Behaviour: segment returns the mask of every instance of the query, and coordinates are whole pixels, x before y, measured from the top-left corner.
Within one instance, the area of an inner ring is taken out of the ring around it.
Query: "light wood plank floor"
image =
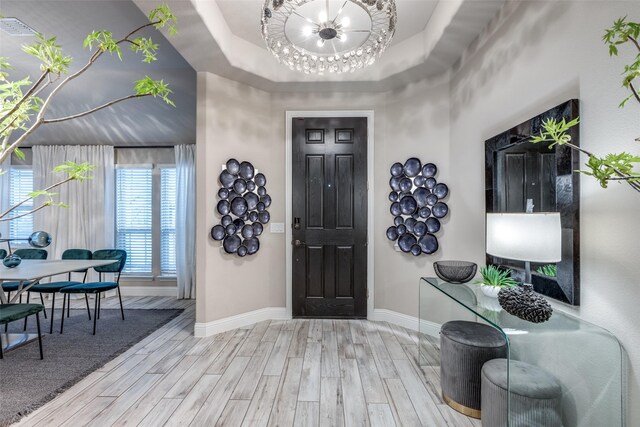
[[[455,426],[465,427],[480,426],[480,422],[457,413],[442,402],[439,392],[439,366],[418,366],[418,333],[387,323],[358,320],[314,320],[267,321],[207,338],[193,338],[195,304],[191,301],[154,297],[129,297],[124,299],[125,309],[184,308],[185,312],[15,425],[22,426],[267,426]],[[117,298],[108,298],[101,304],[104,309],[118,307]],[[84,301],[74,301],[75,308],[83,308]],[[429,350],[437,357],[437,348]]]

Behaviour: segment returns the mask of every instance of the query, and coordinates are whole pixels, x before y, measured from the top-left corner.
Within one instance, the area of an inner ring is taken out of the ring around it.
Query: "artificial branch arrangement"
[[[571,137],[567,130],[579,124],[579,118],[568,122],[561,120],[549,119],[543,122],[541,134],[531,138],[531,143],[551,142],[548,148],[552,148],[556,145],[563,145],[587,155],[586,170],[578,171],[595,178],[603,188],[607,188],[610,182],[625,182],[640,193],[640,173],[634,170],[634,166],[640,162],[640,157],[626,152],[608,154],[603,157],[598,156],[571,143]],[[640,104],[640,88],[637,82],[640,80],[640,23],[629,22],[626,17],[617,20],[612,27],[606,30],[603,40],[608,47],[610,56],[618,56],[618,46],[625,45],[631,45],[637,52],[634,62],[624,67],[622,86],[631,92],[620,104],[621,108],[625,107],[629,100],[636,99]],[[639,137],[636,141],[640,141]]]
[[[63,122],[76,119],[110,107],[115,104],[131,99],[151,96],[159,98],[171,106],[175,106],[169,97],[172,92],[163,80],[154,80],[147,76],[135,82],[133,94],[112,100],[88,110],[64,117],[47,118],[46,114],[52,103],[63,88],[73,80],[88,71],[104,53],[116,54],[122,60],[121,46],[128,46],[131,51],[141,54],[145,63],[150,63],[156,60],[156,55],[159,45],[153,42],[151,38],[136,35],[146,28],[151,26],[157,30],[167,27],[170,36],[175,34],[177,19],[165,3],[151,10],[148,16],[149,22],[135,29],[120,39],[115,39],[112,33],[107,31],[94,31],[85,38],[84,45],[92,54],[86,63],[78,70],[69,75],[72,58],[64,54],[55,37],[48,38],[38,33],[36,43],[23,45],[24,52],[40,60],[40,75],[33,83],[29,77],[13,81],[9,80],[9,72],[12,68],[7,58],[0,58],[0,164],[14,153],[23,160],[25,155],[19,148],[33,132],[43,125]],[[90,173],[94,166],[84,163],[67,162],[54,169],[53,173],[66,173],[65,178],[47,188],[30,193],[25,200],[0,213],[0,221],[8,221],[18,217],[8,215],[15,209],[30,200],[38,198],[47,199],[32,210],[19,216],[27,215],[51,205],[66,206],[54,201],[53,189],[70,181],[81,181],[91,178]],[[42,95],[46,88],[48,94]]]

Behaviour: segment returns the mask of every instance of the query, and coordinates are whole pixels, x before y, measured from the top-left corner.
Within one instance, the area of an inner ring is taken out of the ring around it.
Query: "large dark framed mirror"
[[[579,153],[565,146],[555,146],[549,149],[549,144],[531,144],[530,137],[540,133],[542,122],[549,118],[572,120],[579,116],[579,100],[571,100],[549,110],[486,141],[485,152],[486,174],[486,213],[560,212],[562,231],[562,260],[554,264],[531,264],[532,280],[535,291],[571,305],[580,305],[579,228],[579,174],[575,172],[579,169]],[[524,262],[494,257],[487,253],[487,265],[498,265],[512,270],[514,276],[520,281],[524,281]],[[579,127],[575,126],[569,131],[573,144],[580,146]]]

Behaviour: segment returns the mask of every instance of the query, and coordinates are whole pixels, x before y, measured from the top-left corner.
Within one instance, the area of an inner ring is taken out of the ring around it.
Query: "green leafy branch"
[[[9,75],[8,69],[9,70],[13,70],[13,68],[9,62],[8,61],[6,57],[0,57],[0,81],[5,81]]]
[[[105,53],[115,54],[122,60],[121,44],[129,44],[132,51],[141,54],[143,62],[150,63],[157,60],[157,52],[159,45],[150,38],[133,36],[149,26],[158,29],[167,27],[170,35],[175,34],[177,18],[165,3],[151,10],[148,16],[150,22],[135,29],[119,40],[114,39],[113,34],[107,31],[93,31],[84,41],[84,47],[93,52],[87,63],[76,72],[67,76],[58,83],[44,99],[39,98],[38,94],[47,87],[53,85],[64,74],[68,74],[72,59],[64,54],[55,37],[47,38],[38,34],[36,43],[23,46],[24,51],[40,60],[41,75],[33,84],[28,77],[12,83],[8,81],[10,65],[6,58],[0,58],[0,135],[0,163],[10,156],[32,133],[42,125],[76,119],[106,108],[125,100],[148,96],[159,97],[172,106],[176,107],[169,97],[172,93],[167,83],[162,80],[153,80],[147,76],[143,79],[136,81],[134,87],[134,94],[107,102],[101,105],[80,113],[65,117],[46,119],[45,115],[55,97],[68,83],[84,73]],[[22,134],[13,141],[9,140],[15,130],[23,130]]]
[[[68,207],[65,203],[55,202],[54,197],[58,194],[52,191],[52,190],[71,181],[77,181],[82,182],[88,179],[93,179],[89,173],[96,167],[86,162],[78,163],[68,161],[54,168],[53,173],[65,173],[66,177],[44,189],[31,192],[21,201],[0,214],[0,222],[14,220],[34,213],[49,206]],[[19,207],[30,201],[37,199],[46,199],[35,208],[16,216],[8,215]]]
[[[563,119],[559,122],[552,118],[547,120],[543,121],[543,130],[539,136],[533,136],[531,139],[531,143],[550,142],[549,147],[550,149],[557,145],[568,145],[572,148],[576,149],[588,154],[587,152],[572,144],[571,143],[571,136],[566,132],[570,129],[578,124],[581,119],[577,118],[569,122]]]
[[[83,112],[69,116],[44,120],[42,124],[56,123],[76,119],[91,114],[95,112],[109,107],[113,105],[126,100],[148,96],[158,97],[165,101],[168,104],[174,107],[176,106],[168,96],[173,93],[163,80],[154,81],[149,76],[145,76],[145,78],[136,81],[134,86],[135,94],[116,99],[99,106]]]
[[[531,143],[550,143],[548,148],[552,148],[556,145],[563,145],[587,155],[586,170],[576,171],[595,178],[603,188],[607,188],[611,181],[625,182],[635,190],[640,192],[640,174],[633,169],[640,161],[640,157],[626,152],[616,153],[610,153],[602,157],[596,155],[573,144],[569,133],[570,129],[579,124],[579,118],[568,122],[564,119],[558,121],[551,118],[543,121],[541,133],[531,138]],[[610,56],[618,56],[620,45],[632,44],[638,52],[633,62],[624,67],[622,86],[632,93],[619,104],[621,108],[625,106],[629,100],[635,98],[640,104],[640,95],[634,83],[640,76],[640,23],[630,22],[624,17],[615,21],[612,27],[606,30],[602,39],[608,47]]]
[[[56,37],[47,38],[40,34],[36,35],[38,41],[36,43],[29,45],[23,45],[22,50],[26,53],[38,58],[41,62],[40,69],[43,73],[60,74],[67,73],[70,65],[72,61],[71,57],[63,54],[61,46],[56,43]]]
[[[619,52],[618,46],[625,44],[630,43],[639,51],[634,61],[630,64],[625,66],[623,74],[623,87],[629,90],[631,94],[621,102],[620,106],[624,107],[629,100],[635,98],[640,103],[640,95],[637,88],[634,85],[634,80],[640,77],[640,23],[628,22],[626,16],[615,21],[612,27],[606,30],[602,40],[608,45],[610,56],[617,56]]]
[[[634,172],[634,165],[640,163],[640,157],[629,154],[624,152],[620,153],[608,154],[604,157],[600,157],[586,150],[579,147],[572,143],[571,135],[568,133],[569,129],[575,126],[579,123],[579,118],[568,122],[564,119],[558,121],[552,117],[542,122],[542,129],[539,135],[531,137],[530,141],[533,143],[549,143],[550,149],[556,145],[565,146],[589,156],[586,164],[587,170],[583,170],[577,171],[593,177],[598,180],[600,184],[603,188],[607,188],[610,181],[623,181],[628,183],[631,187],[640,192],[640,174]]]
[[[45,115],[54,99],[67,84],[90,69],[93,65],[104,53],[115,54],[122,61],[121,45],[129,44],[132,51],[142,56],[142,62],[151,63],[157,60],[158,44],[153,42],[150,37],[134,36],[147,27],[152,27],[157,30],[167,27],[170,35],[175,35],[177,18],[165,3],[151,10],[148,16],[149,22],[135,29],[117,41],[110,31],[94,31],[85,38],[83,46],[93,52],[84,66],[69,75],[72,58],[64,54],[55,37],[46,37],[38,34],[35,43],[23,45],[22,50],[40,61],[40,76],[34,81],[29,77],[14,81],[9,81],[10,73],[13,68],[7,58],[0,57],[0,164],[13,153],[24,160],[24,154],[19,147],[35,131],[42,125],[61,122],[82,117],[129,99],[151,96],[160,98],[168,104],[175,107],[170,98],[172,92],[163,80],[154,80],[147,76],[135,82],[132,94],[70,116],[46,119]],[[66,207],[64,203],[55,203],[53,189],[70,181],[83,181],[92,177],[88,174],[95,167],[86,163],[67,162],[54,169],[53,173],[65,173],[67,177],[47,188],[32,192],[23,200],[0,215],[0,221],[7,221],[31,214],[49,206]],[[10,216],[9,214],[29,201],[37,199],[40,203],[37,207],[18,216]],[[52,87],[48,95],[42,98],[38,96],[48,87]],[[15,130],[23,131],[15,140],[10,140]]]

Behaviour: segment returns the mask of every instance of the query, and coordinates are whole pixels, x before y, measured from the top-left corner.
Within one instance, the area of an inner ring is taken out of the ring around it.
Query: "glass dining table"
[[[23,260],[18,267],[10,268],[0,265],[0,283],[9,281],[20,283],[18,289],[12,296],[10,301],[5,293],[0,291],[0,304],[17,303],[24,292],[44,278],[81,270],[107,265],[117,262],[117,260]],[[37,334],[31,334],[26,333],[0,333],[0,341],[4,352],[20,346],[37,339]]]

